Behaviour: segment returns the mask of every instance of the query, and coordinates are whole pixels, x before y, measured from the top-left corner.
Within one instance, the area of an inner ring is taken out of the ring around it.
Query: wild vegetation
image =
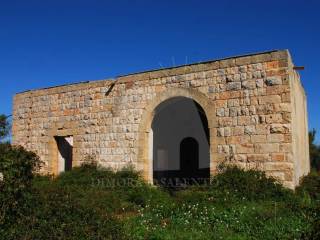
[[[315,144],[315,140],[316,132],[314,128],[313,130],[309,132],[309,141],[310,159],[311,166],[314,170],[319,171],[320,171],[320,146]]]
[[[55,178],[48,176],[37,176],[28,184],[19,187],[19,194],[15,194],[16,184],[11,181],[3,183],[2,189],[11,189],[12,191],[1,191],[2,216],[0,235],[0,239],[319,239],[320,202],[320,179],[319,175],[311,175],[305,178],[296,192],[284,188],[273,179],[266,177],[261,171],[244,171],[235,167],[225,167],[222,172],[212,179],[211,184],[204,186],[195,186],[177,191],[170,191],[146,184],[140,178],[138,173],[129,168],[116,172],[90,164],[76,168]],[[32,155],[26,152],[26,156],[34,159]],[[31,178],[27,177],[25,183],[29,183]]]
[[[139,173],[128,167],[116,172],[109,169],[100,167],[92,161],[54,178],[50,176],[39,176],[35,174],[41,163],[36,155],[20,147],[15,147],[3,142],[0,146],[0,204],[0,240],[59,239],[199,239],[320,239],[320,176],[315,172],[304,178],[295,192],[284,188],[275,179],[269,178],[262,172],[253,170],[245,171],[235,167],[222,166],[220,173],[211,179],[210,184],[173,190],[149,185],[142,180]]]

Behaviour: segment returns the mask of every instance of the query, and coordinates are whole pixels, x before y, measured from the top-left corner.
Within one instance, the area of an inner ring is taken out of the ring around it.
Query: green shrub
[[[306,194],[312,199],[317,200],[320,204],[320,175],[319,175],[316,173],[310,173],[310,174],[302,178],[300,182],[300,186],[298,186],[296,190],[300,195],[304,195]]]
[[[234,167],[226,167],[217,175],[211,178],[211,184],[202,186],[191,186],[186,189],[169,193],[164,189],[150,185],[143,181],[138,172],[129,166],[119,171],[99,167],[95,164],[87,163],[55,178],[51,176],[36,176],[32,181],[31,192],[25,200],[27,208],[24,215],[16,219],[15,224],[8,225],[0,230],[0,238],[5,240],[18,239],[319,239],[319,205],[314,197],[309,197],[310,202],[304,200],[305,196],[284,188],[275,179],[269,178],[262,172],[251,170],[247,171]],[[306,193],[314,191],[318,188],[313,179],[311,184],[302,183]]]
[[[91,205],[85,205],[81,204],[81,198],[79,199],[72,195],[70,191],[65,189],[61,186],[51,186],[38,193],[34,192],[33,200],[33,205],[27,214],[21,217],[2,234],[1,239],[13,240],[14,239],[55,239],[53,240],[64,239],[123,239],[122,227],[118,220],[117,220],[110,214],[97,208],[92,208]]]
[[[320,178],[319,174],[315,172],[311,172],[310,174],[306,176],[301,179],[300,184],[296,189],[297,194],[301,197],[301,205],[296,207],[298,208],[292,210],[297,211],[302,211],[308,217],[308,221],[312,223],[312,229],[304,234],[303,239],[320,239],[320,230],[319,232],[320,226]]]
[[[5,224],[14,221],[16,217],[23,213],[25,203],[30,196],[31,192],[31,185],[33,177],[33,173],[39,169],[40,165],[40,161],[38,157],[35,153],[28,151],[21,147],[17,146],[12,146],[9,144],[0,144],[0,172],[2,175],[2,179],[0,182],[0,224]]]
[[[217,202],[222,204],[231,202],[261,200],[267,200],[271,199],[276,201],[285,200],[292,201],[295,199],[293,191],[285,188],[278,182],[274,179],[266,176],[264,172],[256,170],[244,170],[234,166],[222,166],[219,173],[211,178],[210,184],[199,186],[192,186],[183,191],[176,192],[177,197],[183,202],[210,202],[212,203]]]
[[[14,225],[8,226],[0,232],[0,239],[86,239],[123,239],[124,237],[121,224],[116,217],[119,212],[123,212],[123,208],[127,206],[120,195],[115,191],[95,184],[95,179],[108,179],[116,176],[116,173],[108,169],[100,168],[98,170],[96,166],[84,164],[83,166],[74,168],[72,171],[63,173],[55,178],[51,176],[37,176],[33,179],[30,198],[25,202],[29,209],[24,214],[17,218]]]
[[[264,172],[256,170],[244,170],[239,168],[235,166],[228,166],[222,168],[221,172],[212,178],[210,186],[210,190],[226,195],[224,196],[230,195],[246,200],[257,200],[270,199],[277,200],[290,198],[294,195],[292,191],[283,187],[277,180],[271,177],[266,176]]]
[[[320,170],[320,146],[315,143],[316,137],[316,132],[314,128],[313,130],[309,132],[309,146],[310,160],[311,168],[319,172]]]
[[[70,171],[64,172],[62,173],[55,179],[58,184],[65,185],[75,185],[84,187],[86,186],[91,187],[97,183],[99,183],[98,179],[99,180],[112,178],[114,176],[114,172],[110,169],[105,168],[97,169],[97,166],[85,164],[79,167],[75,167]]]
[[[131,166],[127,166],[117,171],[115,171],[110,168],[101,167],[94,163],[89,162],[85,163],[78,167],[74,167],[71,171],[64,172],[59,175],[56,179],[56,183],[63,185],[77,185],[93,187],[98,187],[102,188],[106,187],[111,188],[129,187],[125,184],[144,184],[144,182],[141,178],[139,172],[135,171]]]

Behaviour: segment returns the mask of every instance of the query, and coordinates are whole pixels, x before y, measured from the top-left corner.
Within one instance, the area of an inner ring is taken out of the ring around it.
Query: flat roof
[[[205,64],[219,61],[231,59],[235,58],[246,57],[257,55],[266,54],[280,51],[284,51],[282,50],[277,49],[275,50],[264,51],[251,53],[241,55],[237,55],[226,57],[209,60],[197,62],[195,63],[184,64],[170,67],[158,68],[150,70],[142,71],[140,71],[132,73],[121,75],[116,76],[118,77],[122,77],[140,74],[145,73],[158,71],[163,70],[168,70],[177,68],[181,67],[197,65],[201,64]]]
[[[188,66],[192,66],[202,64],[206,64],[219,61],[231,59],[235,58],[246,57],[257,55],[265,54],[282,51],[285,51],[277,49],[275,50],[264,51],[238,55],[237,55],[226,57],[209,60],[197,62],[195,63],[184,64],[170,67],[159,68],[148,70],[135,72],[121,75],[117,75],[115,78],[111,78],[98,80],[84,81],[59,85],[29,90],[22,91],[17,93],[18,94],[39,90],[43,90],[60,87],[66,86],[70,86],[79,84],[83,84],[96,82],[101,81],[109,81],[111,82],[116,81],[117,78],[124,77],[141,74],[145,73],[149,73],[163,70],[167,70]]]

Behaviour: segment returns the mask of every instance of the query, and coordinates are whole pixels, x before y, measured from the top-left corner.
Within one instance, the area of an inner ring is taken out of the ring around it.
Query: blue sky
[[[89,0],[40,0],[0,1],[0,113],[11,114],[13,95],[20,91],[88,80],[102,79],[128,73],[169,66],[207,60],[248,53],[276,49],[289,49],[296,65],[305,66],[305,70],[301,72],[302,80],[308,97],[309,127],[317,129],[319,133],[317,142],[320,138],[320,109],[319,105],[320,91],[320,25],[320,1],[273,0],[265,1],[193,1],[189,0],[171,1],[145,1],[129,0],[125,1]]]

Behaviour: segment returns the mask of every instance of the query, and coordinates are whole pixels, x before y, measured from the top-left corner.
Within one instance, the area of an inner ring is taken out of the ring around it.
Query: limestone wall
[[[306,96],[303,88],[301,84],[299,74],[293,70],[290,76],[291,99],[292,105],[292,128],[293,140],[292,144],[293,146],[293,158],[295,166],[294,177],[295,185],[298,185],[300,178],[310,172],[309,146],[308,130],[307,111],[307,107]]]
[[[176,96],[190,97],[198,102],[206,112],[210,129],[210,169],[213,175],[219,163],[225,161],[247,168],[259,168],[278,178],[288,187],[296,186],[298,177],[309,170],[306,150],[295,151],[295,146],[301,144],[307,148],[305,98],[297,77],[293,77],[292,63],[288,51],[273,51],[266,53],[237,57],[191,65],[123,76],[113,80],[103,80],[30,91],[18,94],[14,98],[13,125],[13,142],[36,152],[46,164],[42,171],[57,173],[57,149],[54,136],[73,136],[74,144],[74,162],[79,165],[87,155],[95,155],[100,164],[116,168],[131,163],[143,171],[145,178],[151,178],[152,160],[148,151],[148,134],[154,108],[164,100]],[[295,121],[298,117],[303,116],[305,122]],[[303,139],[299,144],[300,135]]]

